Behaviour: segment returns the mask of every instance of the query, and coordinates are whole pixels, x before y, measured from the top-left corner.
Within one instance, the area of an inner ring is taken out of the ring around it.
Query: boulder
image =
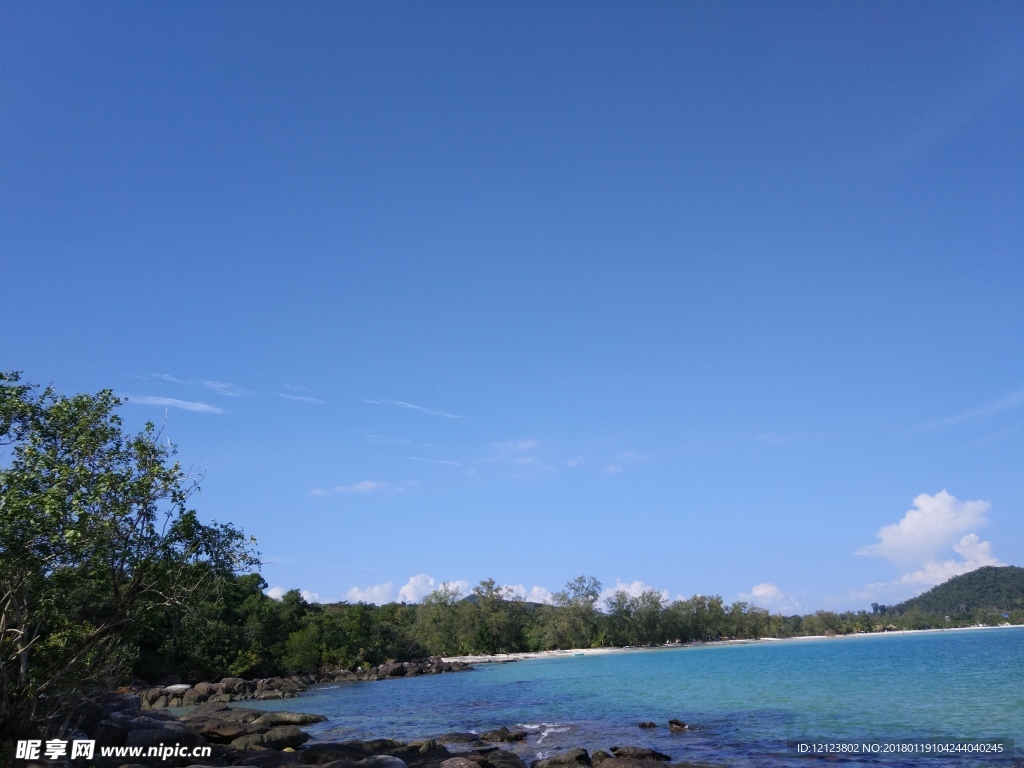
[[[126,727],[111,720],[107,719],[100,721],[96,726],[91,734],[92,738],[99,744],[103,746],[123,746],[129,731]]]
[[[478,762],[462,757],[453,757],[446,760],[440,764],[440,768],[480,768],[480,764]]]
[[[471,743],[480,739],[479,735],[471,732],[454,732],[446,734],[437,737],[437,741],[444,744],[453,743]]]
[[[591,762],[588,752],[582,748],[574,748],[531,763],[529,768],[550,768],[556,766],[568,766],[585,765],[589,766]]]
[[[196,684],[193,688],[196,694],[206,697],[210,696],[214,691],[215,693],[213,684],[206,682],[201,682]]]
[[[652,729],[657,728],[657,723],[650,721],[640,722],[638,727],[642,729]]]
[[[526,764],[521,757],[511,752],[500,750],[495,750],[485,755],[485,763],[486,768],[527,768]]]
[[[614,746],[610,748],[612,753],[616,758],[624,758],[646,760],[650,760],[667,761],[672,760],[670,756],[645,747],[627,746]]]
[[[312,765],[319,765],[343,760],[352,762],[361,760],[372,756],[373,752],[362,741],[349,741],[349,742],[315,743],[302,750],[299,754],[299,759],[302,763]]]
[[[147,747],[164,745],[205,746],[209,744],[206,739],[183,724],[167,722],[156,728],[142,728],[131,730],[126,736],[123,746],[132,747]]]
[[[671,733],[677,733],[684,732],[689,729],[686,723],[677,719],[671,719],[669,722],[669,728]]]
[[[501,728],[486,732],[480,735],[480,739],[484,741],[493,742],[512,742],[524,740],[527,735],[525,731],[510,731],[507,727],[503,726]]]
[[[641,759],[617,757],[611,757],[600,762],[600,765],[604,768],[665,768],[665,763],[652,759]],[[678,768],[674,763],[672,768]]]
[[[265,725],[269,727],[281,725],[304,725],[326,721],[327,717],[317,714],[313,714],[284,711],[275,711],[263,714],[254,720],[253,723],[259,725]]]
[[[613,758],[613,755],[603,750],[596,750],[591,756],[591,762],[594,767],[605,761]]]
[[[264,733],[248,734],[237,738],[231,741],[231,746],[241,750],[264,749],[282,750],[288,747],[297,747],[309,740],[310,736],[295,726],[278,726],[270,729]]]

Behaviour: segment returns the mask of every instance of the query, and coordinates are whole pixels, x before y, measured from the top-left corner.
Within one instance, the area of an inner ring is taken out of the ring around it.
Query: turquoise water
[[[917,633],[692,647],[487,664],[467,673],[323,686],[297,700],[264,703],[268,707],[324,713],[330,720],[309,729],[318,741],[374,737],[425,738],[447,732],[520,726],[531,736],[515,747],[527,760],[576,745],[594,749],[626,744],[654,747],[676,760],[711,761],[732,766],[805,766],[825,761],[798,756],[787,748],[787,739],[831,740],[958,738],[1014,738],[1017,758],[1024,756],[1024,627]],[[871,757],[853,759],[854,764],[907,765],[1024,765],[1024,759]],[[665,725],[671,717],[696,725],[695,731],[671,735]],[[657,730],[640,730],[636,724],[647,719],[659,723]]]

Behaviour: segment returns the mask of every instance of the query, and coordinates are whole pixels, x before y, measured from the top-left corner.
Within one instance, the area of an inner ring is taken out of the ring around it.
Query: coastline
[[[662,645],[563,649],[550,651],[522,652],[488,655],[470,655],[442,657],[443,662],[459,662],[471,664],[506,663],[526,660],[594,656],[622,653],[661,651],[665,650],[798,641],[846,640],[856,638],[915,635],[921,633],[936,633],[970,631],[975,630],[1024,628],[1024,624],[1012,624],[1006,623],[997,625],[976,625],[964,627],[945,627],[914,630],[898,630],[882,632],[865,632],[842,635],[811,635],[786,638],[730,639],[688,643],[670,643]]]

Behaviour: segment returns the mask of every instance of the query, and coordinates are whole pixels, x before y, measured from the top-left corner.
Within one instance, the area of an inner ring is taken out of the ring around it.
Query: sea
[[[306,728],[317,742],[375,738],[423,739],[454,731],[485,731],[503,726],[528,732],[528,738],[510,746],[528,762],[577,746],[593,750],[627,745],[652,748],[677,761],[733,766],[804,766],[832,764],[899,766],[1024,766],[1024,626],[715,644],[555,657],[478,665],[470,672],[318,686],[298,699],[258,703],[260,707],[321,713],[329,720]],[[669,719],[687,722],[687,731],[670,734]],[[639,722],[656,722],[657,728],[640,729]]]

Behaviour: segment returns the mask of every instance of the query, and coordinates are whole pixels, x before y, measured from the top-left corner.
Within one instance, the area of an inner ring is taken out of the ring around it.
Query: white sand
[[[1024,625],[1012,625],[1007,623],[994,626],[978,625],[966,627],[957,627],[916,630],[904,630],[829,636],[822,635],[804,636],[789,638],[764,638],[756,640],[746,639],[711,641],[703,643],[673,643],[657,646],[592,648],[486,655],[475,655],[442,657],[447,662],[457,661],[473,664],[496,663],[531,659],[562,658],[577,656],[590,656],[629,652],[645,652],[669,649],[692,648],[725,645],[798,641],[827,640],[842,640],[865,637],[891,636],[935,632],[951,632],[988,629],[1024,628]]]

